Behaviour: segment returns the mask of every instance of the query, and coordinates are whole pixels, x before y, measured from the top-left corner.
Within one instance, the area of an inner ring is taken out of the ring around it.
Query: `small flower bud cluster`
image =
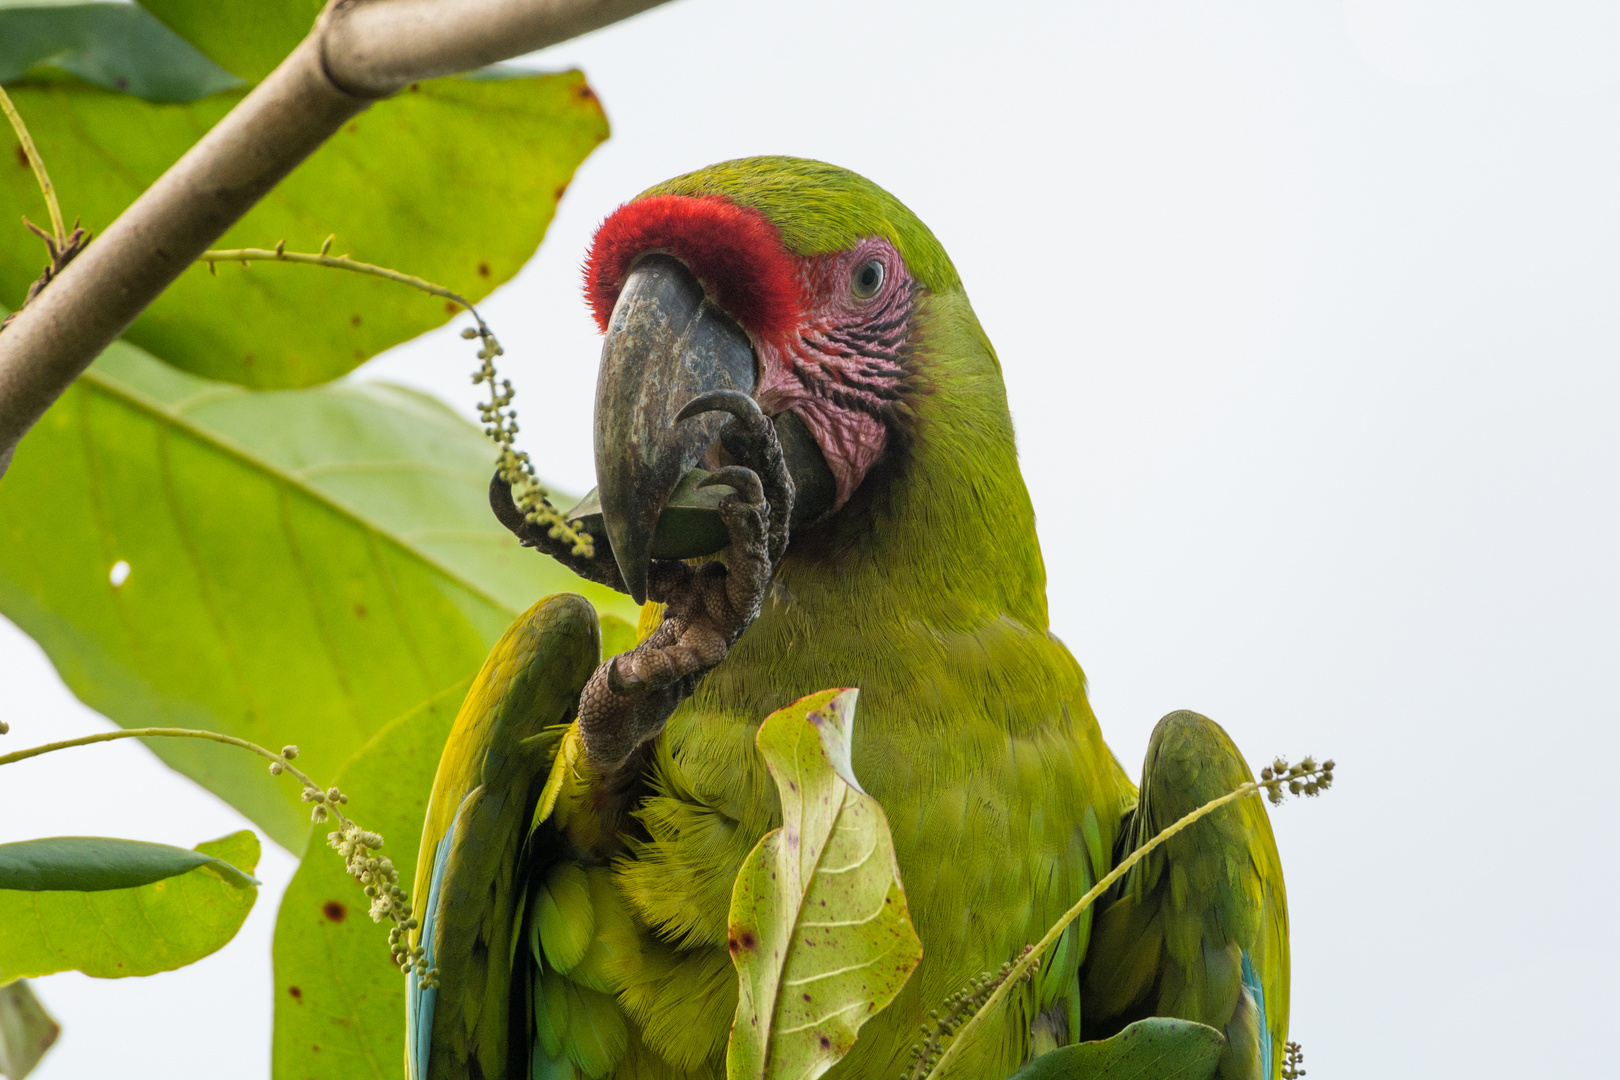
[[[943,1016],[940,1009],[930,1011],[929,1020],[920,1027],[921,1040],[911,1049],[908,1065],[899,1080],[921,1080],[931,1072],[944,1052],[948,1040],[981,1009],[998,987],[1009,978],[1015,965],[1014,961],[1008,961],[996,972],[982,974],[946,999],[943,1004]],[[1019,981],[1031,979],[1039,968],[1038,959],[1023,975]],[[1020,958],[1028,953],[1033,946],[1026,946]]]
[[[347,871],[363,886],[365,894],[371,899],[370,915],[374,922],[394,921],[389,936],[391,958],[398,967],[415,971],[422,989],[437,985],[437,971],[429,966],[423,947],[409,945],[409,932],[419,927],[407,894],[400,884],[398,870],[389,858],[379,854],[385,840],[380,834],[365,830],[344,815],[340,808],[350,801],[336,786],[323,789],[290,762],[298,756],[298,747],[288,744],[270,764],[271,774],[291,773],[305,785],[300,798],[313,805],[312,818],[319,824],[334,816],[339,827],[328,835],[328,844],[344,858]]]
[[[1268,799],[1275,805],[1280,805],[1284,798],[1284,787],[1288,794],[1315,797],[1332,786],[1334,763],[1331,759],[1318,763],[1311,755],[1296,764],[1290,765],[1286,758],[1279,757],[1269,766],[1262,769],[1260,784],[1268,790]]]
[[[339,830],[329,834],[328,843],[344,857],[347,870],[364,886],[364,892],[372,901],[369,914],[375,923],[391,918],[396,925],[389,930],[390,955],[397,966],[416,972],[421,989],[437,985],[437,971],[428,966],[424,948],[409,945],[409,933],[419,927],[406,892],[400,885],[398,872],[390,858],[378,854],[385,841],[380,834],[364,830],[353,821],[345,821]]]
[[[595,554],[591,537],[572,528],[549,501],[546,493],[535,477],[531,460],[525,452],[514,449],[515,437],[519,430],[515,409],[510,408],[514,393],[510,380],[498,378],[493,359],[505,353],[491,331],[480,321],[478,326],[463,329],[463,339],[481,338],[482,346],[477,354],[482,366],[472,377],[474,385],[489,384],[490,399],[478,406],[485,434],[498,445],[497,467],[502,479],[515,489],[514,502],[530,523],[547,527],[551,539],[570,541],[574,556],[589,558]]]
[[[407,893],[399,883],[399,874],[391,859],[378,853],[385,842],[382,835],[362,829],[356,822],[344,820],[338,829],[328,835],[328,842],[345,860],[346,869],[364,888],[364,892],[372,901],[369,913],[374,922],[391,920],[396,924],[389,930],[390,955],[397,966],[415,970],[424,989],[436,984],[437,972],[429,968],[422,946],[409,946],[409,932],[419,928]]]
[[[1286,1059],[1281,1072],[1282,1080],[1298,1080],[1306,1076],[1306,1070],[1301,1067],[1304,1059],[1301,1043],[1290,1041],[1285,1044]]]
[[[0,720],[0,736],[9,733],[9,724],[3,720]]]
[[[348,802],[348,797],[334,787],[328,789],[324,792],[312,786],[306,786],[301,795],[302,801],[316,803],[312,810],[312,820],[317,824],[326,822],[331,813],[337,813],[337,807]]]

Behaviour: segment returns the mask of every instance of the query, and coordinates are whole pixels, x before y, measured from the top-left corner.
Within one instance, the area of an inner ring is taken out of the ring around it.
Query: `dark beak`
[[[756,386],[756,357],[746,332],[704,296],[703,288],[682,263],[668,256],[652,255],[639,260],[627,276],[612,313],[603,349],[597,388],[594,443],[599,498],[605,533],[626,588],[637,603],[644,603],[655,530],[672,494],[683,479],[703,458],[729,417],[717,411],[677,421],[681,409],[699,395],[716,390],[737,390],[752,397]]]

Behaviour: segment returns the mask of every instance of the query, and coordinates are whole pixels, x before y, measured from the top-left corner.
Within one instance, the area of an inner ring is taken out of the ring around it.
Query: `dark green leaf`
[[[215,952],[235,936],[257,898],[257,885],[226,880],[211,861],[181,874],[132,888],[91,891],[0,891],[0,982],[76,969],[92,976],[110,978],[151,974],[184,966]],[[247,830],[197,846],[198,851],[232,864],[248,881],[261,853],[258,838]]]
[[[541,596],[558,591],[582,592],[605,614],[604,636],[630,634],[638,612],[627,598],[574,577],[551,560],[519,547],[487,509],[494,448],[474,426],[425,395],[393,387],[345,383],[298,391],[257,392],[191,377],[121,342],[108,350],[24,439],[0,488],[0,610],[39,642],[79,698],[124,726],[181,726],[223,731],[274,748],[295,742],[311,776],[328,778],[389,720],[473,676],[508,623]],[[229,801],[292,851],[302,848],[310,817],[288,777],[271,777],[263,760],[232,747],[190,739],[156,739],[148,744],[170,764]]]
[[[187,102],[243,85],[243,81],[224,70],[143,9],[127,3],[0,2],[0,83],[12,83],[39,65],[61,69],[101,87],[156,102]]]
[[[279,910],[274,942],[275,1008],[272,1073],[275,1080],[396,1080],[404,1051],[404,976],[389,960],[387,929],[367,918],[367,902],[326,840],[326,829],[315,829]],[[407,888],[412,883],[427,803],[441,752],[471,678],[387,726],[347,764],[336,782],[350,798],[348,808],[363,827],[385,836],[383,852],[392,858]]]
[[[1038,1058],[1018,1072],[1011,1080],[1212,1080],[1225,1045],[1225,1038],[1215,1029],[1198,1023],[1168,1018],[1151,1018],[1136,1022],[1108,1040],[1082,1043],[1055,1050]]]
[[[162,844],[106,837],[51,837],[0,845],[0,890],[55,891],[96,891],[133,888],[184,873],[202,865],[210,865],[226,880],[243,887],[259,883],[224,860],[193,849],[185,849]]]
[[[235,0],[228,8],[228,17],[223,17],[217,0],[141,0],[143,6],[218,63],[251,82],[262,80],[308,33],[324,4],[324,0]]]
[[[317,251],[329,233],[338,235],[332,252],[416,274],[477,301],[510,277],[533,255],[578,164],[607,136],[607,122],[595,97],[578,72],[515,79],[435,81],[376,104],[321,147],[214,246],[271,248],[284,239],[291,251]],[[444,323],[457,307],[392,282],[318,267],[262,263],[221,266],[217,278],[201,265],[190,268],[135,321],[125,337],[173,365],[203,375],[261,387],[308,386],[338,377],[376,353]],[[99,233],[240,99],[236,92],[181,105],[155,105],[81,85],[17,86],[12,94],[49,168],[65,217]],[[26,161],[0,156],[0,302],[17,306],[45,263],[44,247],[22,230],[20,215],[45,221],[44,205]]]
[[[60,1025],[46,1012],[26,980],[20,979],[0,987],[0,1074],[12,1080],[22,1080],[29,1075],[60,1034]]]

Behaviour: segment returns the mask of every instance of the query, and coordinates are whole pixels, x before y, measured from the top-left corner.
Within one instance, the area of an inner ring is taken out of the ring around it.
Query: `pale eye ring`
[[[885,269],[882,261],[874,258],[866,261],[857,268],[851,278],[851,292],[859,299],[869,299],[881,289],[885,278]]]

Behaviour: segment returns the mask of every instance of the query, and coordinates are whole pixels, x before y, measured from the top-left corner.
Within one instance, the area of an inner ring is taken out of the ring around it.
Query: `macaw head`
[[[683,477],[703,462],[713,468],[716,438],[727,417],[715,412],[680,420],[681,410],[697,396],[717,389],[741,390],[774,420],[798,488],[793,519],[795,536],[843,513],[877,470],[908,447],[920,404],[939,387],[927,368],[925,310],[931,297],[961,293],[961,282],[948,256],[928,228],[892,195],[856,174],[821,162],[765,156],[724,163],[659,184],[618,209],[598,229],[585,264],[585,296],[605,337],[595,422],[595,449],[603,526],[624,580],[640,600],[660,518]],[[975,322],[972,327],[992,367],[995,361]]]

